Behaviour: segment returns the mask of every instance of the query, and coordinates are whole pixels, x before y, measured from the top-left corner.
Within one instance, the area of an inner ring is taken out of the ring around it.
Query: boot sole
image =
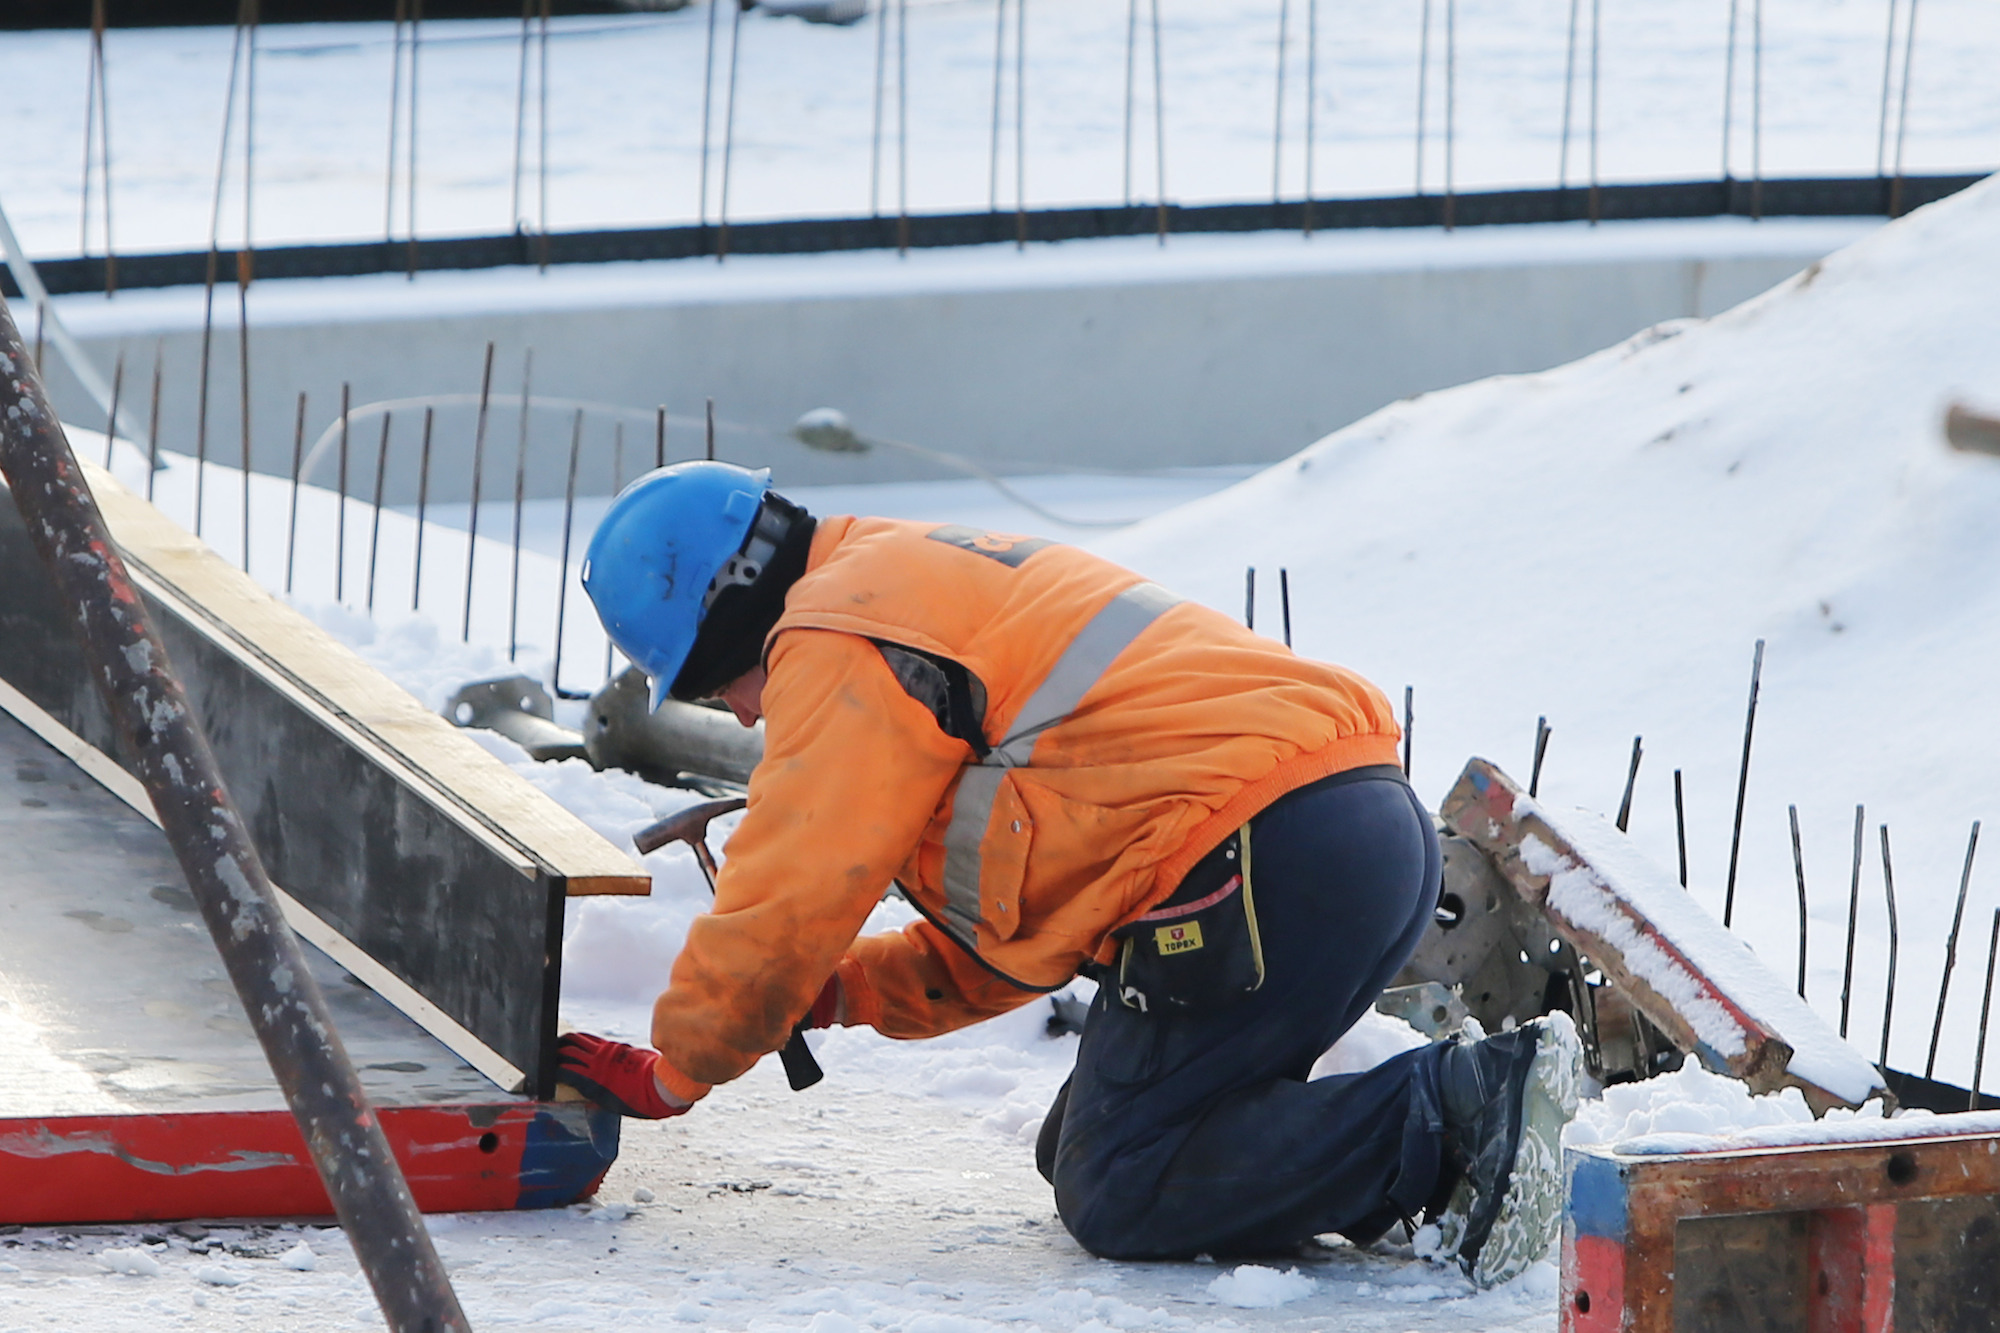
[[[1498,1214],[1483,1245],[1466,1270],[1474,1285],[1485,1289],[1516,1278],[1546,1254],[1559,1224],[1563,1193],[1560,1140],[1563,1128],[1573,1117],[1578,1107],[1582,1065],[1581,1043],[1570,1015],[1557,1011],[1537,1020],[1537,1045],[1524,1095],[1522,1132]]]

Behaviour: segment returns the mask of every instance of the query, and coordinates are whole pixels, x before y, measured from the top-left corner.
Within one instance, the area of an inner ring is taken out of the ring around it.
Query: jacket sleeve
[[[853,634],[803,629],[781,633],[771,649],[763,698],[767,750],[751,779],[747,812],[727,847],[712,910],[696,919],[654,1010],[652,1040],[664,1058],[659,1078],[669,1091],[690,1100],[737,1076],[784,1042],[840,961],[899,868],[909,860],[968,754],[965,745],[942,734],[928,710],[907,696],[873,644]]]

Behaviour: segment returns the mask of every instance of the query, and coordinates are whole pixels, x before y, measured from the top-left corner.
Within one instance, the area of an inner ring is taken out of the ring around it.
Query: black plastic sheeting
[[[255,278],[307,278],[530,265],[678,259],[728,254],[795,254],[894,248],[929,248],[1029,241],[1044,242],[1154,235],[1163,221],[1157,205],[1029,211],[792,220],[678,227],[315,245],[258,249],[253,256]],[[1983,175],[1679,182],[1411,196],[1164,208],[1164,227],[1169,234],[1320,230],[1432,227],[1457,226],[1715,217],[1854,217],[1899,214],[1967,188]],[[119,289],[202,284],[208,272],[208,253],[118,254],[114,274]],[[46,260],[36,266],[51,294],[100,291],[107,287],[104,258]],[[233,251],[215,264],[217,281],[234,279]],[[4,294],[19,296],[9,278]]]

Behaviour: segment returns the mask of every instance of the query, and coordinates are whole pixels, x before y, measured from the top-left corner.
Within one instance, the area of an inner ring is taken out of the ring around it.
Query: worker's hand
[[[669,1095],[654,1076],[655,1067],[660,1058],[658,1053],[585,1033],[571,1032],[559,1038],[557,1080],[579,1090],[587,1099],[627,1117],[658,1119],[681,1115],[690,1105]]]
[[[845,999],[839,976],[837,972],[829,978],[800,1024],[803,1029],[821,1029],[842,1024],[845,1019]]]

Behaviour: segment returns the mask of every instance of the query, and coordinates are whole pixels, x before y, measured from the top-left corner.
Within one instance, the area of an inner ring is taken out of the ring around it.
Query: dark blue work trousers
[[[1102,987],[1087,1021],[1072,1077],[1045,1123],[1037,1155],[1067,1228],[1085,1248],[1106,1258],[1147,1259],[1270,1252],[1331,1231],[1369,1241],[1424,1205],[1439,1179],[1442,1128],[1437,1081],[1440,1046],[1413,1050],[1364,1073],[1306,1081],[1315,1059],[1358,1020],[1413,953],[1439,898],[1442,859],[1430,819],[1400,775],[1367,769],[1290,793],[1251,821],[1252,881],[1266,970],[1263,986],[1232,1004],[1191,1015],[1141,1014]]]

